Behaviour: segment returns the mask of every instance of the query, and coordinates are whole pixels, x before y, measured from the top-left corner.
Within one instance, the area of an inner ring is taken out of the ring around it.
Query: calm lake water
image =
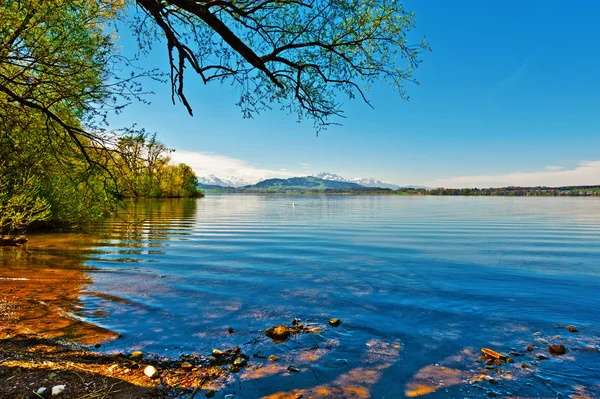
[[[286,393],[303,392],[305,397],[394,398],[421,396],[434,398],[485,397],[489,396],[528,398],[599,398],[600,394],[600,200],[582,198],[527,198],[277,195],[211,195],[199,200],[140,201],[131,205],[128,213],[102,224],[85,240],[84,275],[75,303],[65,307],[74,315],[121,334],[120,338],[105,345],[102,350],[129,350],[135,348],[171,357],[183,352],[210,353],[212,348],[230,348],[239,344],[247,354],[278,355],[282,360],[275,364],[260,358],[251,361],[253,367],[233,376],[219,394],[235,393],[237,398],[284,398]],[[324,327],[321,334],[305,334],[278,346],[260,335],[266,327],[289,322],[296,317]],[[482,346],[512,354],[514,361],[488,372],[496,381],[469,382],[486,368],[478,360]],[[565,344],[566,355],[551,356],[545,342]],[[341,318],[341,327],[328,327],[329,317]],[[300,368],[300,373],[287,373],[289,364]],[[127,222],[136,217],[144,220],[135,226]],[[576,325],[578,333],[567,332],[567,325]],[[524,347],[536,345],[531,353]],[[521,368],[522,361],[532,368]]]

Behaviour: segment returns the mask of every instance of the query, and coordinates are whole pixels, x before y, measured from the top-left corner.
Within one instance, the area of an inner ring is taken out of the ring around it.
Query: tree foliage
[[[197,177],[189,166],[183,164],[173,165],[170,161],[169,154],[171,150],[157,140],[155,135],[148,136],[144,133],[135,135],[125,136],[119,139],[117,155],[113,157],[110,169],[119,172],[117,185],[121,190],[119,194],[122,197],[150,197],[154,198],[161,197],[195,197],[203,194],[197,188]]]
[[[22,230],[29,224],[42,222],[72,225],[99,218],[116,207],[125,190],[120,184],[128,172],[119,169],[121,159],[118,144],[123,132],[108,130],[107,118],[110,113],[119,111],[133,99],[143,100],[143,91],[139,78],[153,75],[152,71],[123,74],[120,68],[133,69],[131,62],[116,53],[112,23],[125,4],[119,0],[0,0],[0,199],[3,214],[1,234]],[[126,129],[127,134],[141,134],[133,129]]]
[[[344,93],[352,98],[358,96],[368,103],[365,93],[375,81],[382,80],[391,84],[404,99],[408,97],[403,85],[407,81],[415,82],[412,71],[420,64],[419,55],[428,45],[422,40],[411,46],[408,35],[415,23],[413,13],[406,11],[400,2],[390,0],[136,0],[144,13],[133,25],[144,48],[153,37],[165,36],[171,68],[172,91],[192,113],[184,88],[184,75],[187,67],[201,76],[204,82],[231,80],[241,91],[239,103],[246,117],[275,104],[298,114],[299,118],[312,118],[319,128],[331,123],[330,116],[343,116],[338,93]]]

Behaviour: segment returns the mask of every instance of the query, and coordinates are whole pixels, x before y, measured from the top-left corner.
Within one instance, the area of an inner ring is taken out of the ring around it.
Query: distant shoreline
[[[432,189],[417,189],[405,188],[398,190],[370,187],[346,189],[311,189],[307,188],[271,189],[259,189],[252,187],[226,187],[201,185],[199,188],[205,193],[256,194],[296,194],[355,195],[400,195],[423,196],[474,196],[527,197],[600,197],[600,185],[592,186],[539,187],[511,187],[476,189],[448,189],[444,188]]]

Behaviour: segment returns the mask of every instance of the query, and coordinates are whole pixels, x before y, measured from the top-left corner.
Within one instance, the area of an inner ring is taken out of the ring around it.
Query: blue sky
[[[173,158],[189,163],[199,174],[238,175],[249,178],[301,175],[325,171],[348,177],[368,176],[399,184],[420,184],[432,186],[491,186],[515,184],[529,185],[600,184],[600,53],[599,49],[600,27],[596,20],[600,4],[592,1],[412,1],[402,2],[416,14],[417,34],[426,35],[433,52],[423,54],[423,62],[414,75],[422,85],[406,84],[411,100],[405,102],[390,88],[379,84],[368,94],[375,110],[358,100],[345,101],[346,116],[341,127],[332,127],[316,136],[311,122],[296,123],[296,117],[277,110],[266,112],[250,120],[244,119],[235,104],[238,97],[231,86],[216,83],[204,85],[189,72],[186,88],[195,115],[191,118],[181,104],[172,105],[169,85],[150,84],[156,94],[150,98],[152,105],[135,104],[113,120],[114,126],[136,122],[150,131],[157,132],[160,140],[177,151]],[[167,67],[166,47],[158,45],[150,55],[142,60],[144,66]],[[134,50],[135,44],[123,30],[120,44],[125,54]]]

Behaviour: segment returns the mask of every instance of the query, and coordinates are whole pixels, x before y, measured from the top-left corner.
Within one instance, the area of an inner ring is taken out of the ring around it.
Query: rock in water
[[[568,331],[573,333],[578,332],[578,330],[575,326],[571,325],[570,325],[566,328],[568,328]]]
[[[550,344],[548,348],[550,353],[557,355],[561,355],[566,353],[566,347],[565,349],[564,345],[558,344]]]
[[[280,325],[265,330],[265,335],[271,339],[283,341],[287,339],[291,334],[290,328]]]
[[[246,359],[242,357],[239,357],[234,360],[233,365],[239,367],[243,367],[247,364],[247,360]]]
[[[216,358],[222,357],[223,355],[223,351],[217,349],[213,349],[212,352],[212,356]]]
[[[228,368],[229,371],[233,373],[238,373],[241,369],[240,367],[233,365],[229,365]]]
[[[334,327],[338,327],[341,323],[340,319],[336,318],[332,318],[329,320],[329,324]]]
[[[269,361],[273,362],[277,362],[279,359],[279,357],[275,355],[270,355],[268,358]]]
[[[153,366],[149,365],[144,369],[144,373],[147,377],[152,378],[156,378],[158,375],[158,370]]]
[[[208,390],[205,394],[205,395],[207,398],[211,398],[214,397],[216,392],[213,390]]]
[[[297,367],[293,366],[289,366],[287,369],[287,371],[291,373],[294,372],[298,372],[300,371]]]

